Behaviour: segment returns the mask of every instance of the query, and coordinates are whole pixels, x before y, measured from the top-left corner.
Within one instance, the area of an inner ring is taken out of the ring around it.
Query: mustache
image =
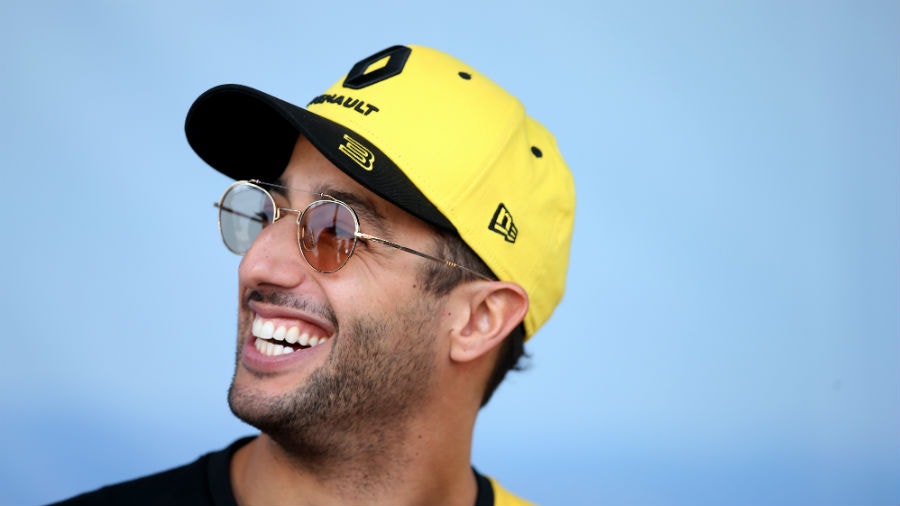
[[[332,324],[335,330],[339,329],[336,316],[333,310],[329,305],[315,302],[309,298],[278,292],[270,292],[264,293],[258,290],[252,290],[246,295],[244,303],[251,301],[259,302],[275,306],[284,307],[293,309],[315,315],[325,319]]]

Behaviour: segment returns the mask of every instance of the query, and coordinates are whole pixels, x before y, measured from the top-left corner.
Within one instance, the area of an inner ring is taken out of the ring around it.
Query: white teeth
[[[255,339],[254,345],[260,353],[269,356],[277,356],[292,353],[295,351],[291,346],[285,346],[261,339]],[[328,338],[316,338],[317,344],[321,344],[327,341]]]
[[[296,351],[293,347],[275,343],[271,340],[286,342],[290,344],[298,344],[304,347],[313,347],[325,343],[329,338],[325,336],[311,336],[306,332],[301,333],[299,327],[295,326],[280,325],[276,328],[274,322],[256,316],[251,327],[252,335],[256,337],[254,345],[260,353],[269,356],[278,356]]]

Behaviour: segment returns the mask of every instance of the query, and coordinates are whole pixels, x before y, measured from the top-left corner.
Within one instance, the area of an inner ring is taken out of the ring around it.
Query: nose
[[[310,269],[300,253],[297,238],[297,226],[295,217],[291,215],[283,215],[279,220],[263,229],[242,258],[239,268],[239,278],[241,286],[252,288],[267,287],[292,288],[302,283],[309,273]]]

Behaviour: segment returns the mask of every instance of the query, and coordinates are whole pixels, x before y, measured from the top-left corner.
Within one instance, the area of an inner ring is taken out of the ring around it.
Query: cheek
[[[403,308],[419,301],[425,294],[421,292],[416,281],[403,274],[392,273],[380,268],[380,275],[372,270],[367,270],[364,274],[357,269],[352,270],[349,265],[337,273],[323,275],[322,286],[324,293],[334,305],[337,313],[372,314],[388,315],[395,314]]]

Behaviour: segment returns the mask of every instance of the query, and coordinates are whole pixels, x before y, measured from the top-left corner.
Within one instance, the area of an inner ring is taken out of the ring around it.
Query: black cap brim
[[[452,224],[418,189],[389,157],[363,136],[344,126],[290,103],[250,87],[231,84],[214,87],[197,98],[188,112],[185,123],[185,132],[190,145],[201,159],[223,174],[236,180],[252,178],[275,182],[287,167],[299,134],[304,136],[331,162],[349,176],[376,194],[432,225],[449,230],[455,230]],[[380,164],[378,170],[364,171],[338,149],[347,134],[366,143],[366,147],[373,151]]]

